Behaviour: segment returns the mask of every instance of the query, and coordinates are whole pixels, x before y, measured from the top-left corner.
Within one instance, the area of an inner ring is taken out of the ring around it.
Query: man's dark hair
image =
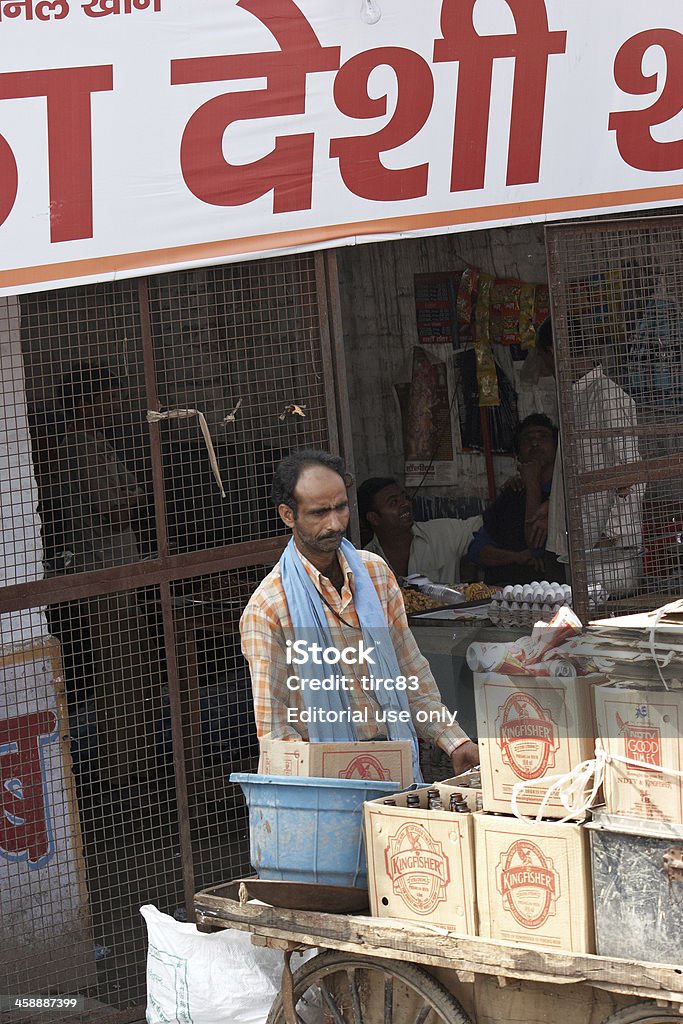
[[[553,423],[547,415],[540,413],[532,413],[519,423],[516,428],[513,438],[513,444],[514,452],[518,453],[522,435],[528,429],[535,427],[540,427],[548,429],[552,433],[554,441],[557,444],[559,433],[557,426]]]
[[[551,317],[547,317],[538,327],[536,339],[536,344],[539,351],[545,352],[553,350],[553,334]]]
[[[279,463],[276,469],[271,488],[271,499],[276,508],[282,503],[291,508],[296,518],[297,510],[297,505],[294,493],[299,478],[303,470],[310,466],[319,465],[336,473],[346,482],[346,472],[343,459],[323,450],[311,449],[300,449],[292,452]]]
[[[398,485],[396,479],[388,477],[373,477],[365,480],[359,487],[357,492],[358,508],[359,516],[362,523],[367,524],[367,513],[373,510],[374,499],[377,494],[386,487],[393,485]]]
[[[62,380],[58,389],[57,396],[64,412],[68,416],[73,416],[78,408],[91,403],[102,393],[122,389],[122,383],[111,371],[107,366],[83,363],[75,366],[70,371]]]

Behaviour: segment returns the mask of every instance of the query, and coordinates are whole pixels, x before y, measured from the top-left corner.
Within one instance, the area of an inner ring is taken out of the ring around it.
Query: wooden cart
[[[439,927],[374,917],[285,909],[249,902],[248,883],[226,883],[199,892],[195,898],[196,919],[200,930],[234,928],[251,932],[253,943],[283,949],[285,956],[282,990],[271,1008],[267,1024],[313,1024],[322,1017],[326,1024],[509,1024],[657,1024],[683,1018],[683,966],[655,964],[554,951],[450,933]],[[289,966],[292,953],[310,949],[320,951],[292,973]],[[672,958],[682,960],[683,936],[678,950],[672,950]]]

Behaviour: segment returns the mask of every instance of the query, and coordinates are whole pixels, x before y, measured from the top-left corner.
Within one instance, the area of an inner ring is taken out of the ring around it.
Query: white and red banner
[[[683,195],[683,7],[678,0],[255,0],[0,0],[0,294],[351,242],[584,215],[589,212],[681,204]]]

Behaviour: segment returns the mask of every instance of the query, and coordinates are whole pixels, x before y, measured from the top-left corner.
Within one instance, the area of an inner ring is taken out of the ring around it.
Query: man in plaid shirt
[[[341,459],[323,451],[307,450],[292,453],[277,466],[271,495],[284,524],[292,531],[295,553],[318,595],[333,648],[340,652],[351,647],[358,650],[361,627],[354,600],[357,581],[341,546],[350,518],[345,469]],[[282,578],[284,556],[253,593],[240,621],[242,650],[250,666],[258,738],[309,740],[309,731],[305,721],[306,700],[301,688],[290,684],[297,666],[291,663],[291,645],[296,636]],[[386,563],[377,554],[345,548],[360,572],[367,571],[378,597],[401,675],[412,682],[406,687],[407,704],[417,735],[441,747],[451,758],[455,775],[479,763],[478,750],[443,705],[427,661],[420,653],[408,625],[399,585]],[[344,700],[353,716],[355,738],[360,741],[388,739],[389,733],[374,692],[361,682],[367,669],[361,664],[337,664],[330,667],[344,672]],[[320,674],[331,671],[326,664]]]

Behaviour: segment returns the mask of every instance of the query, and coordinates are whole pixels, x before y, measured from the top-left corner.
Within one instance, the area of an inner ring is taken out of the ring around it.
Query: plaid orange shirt
[[[287,688],[286,679],[296,673],[297,666],[286,663],[286,641],[295,639],[278,563],[254,592],[241,618],[240,627],[242,651],[250,666],[256,725],[259,738],[286,739],[308,739],[307,726],[299,720],[299,713],[305,706],[301,690]],[[358,551],[374,585],[385,613],[400,670],[406,677],[417,676],[420,689],[406,691],[418,736],[435,743],[449,755],[469,738],[457,724],[450,725],[428,662],[420,652],[408,625],[402,596],[396,578],[382,558],[367,551]],[[340,595],[328,579],[297,551],[307,572],[326,600],[352,629],[340,622],[322,602],[333,645],[339,650],[347,646],[358,647],[359,621],[354,605],[353,573],[340,552],[340,561],[344,575],[344,584]],[[386,725],[376,721],[374,712],[379,707],[371,692],[363,688],[358,679],[368,670],[360,666],[345,666],[343,670],[350,682],[347,693],[350,709],[362,711],[364,722],[354,722],[358,740],[386,739]],[[297,728],[288,720],[287,708],[298,708],[295,719]],[[414,717],[419,710],[426,713],[424,722],[418,722]]]

